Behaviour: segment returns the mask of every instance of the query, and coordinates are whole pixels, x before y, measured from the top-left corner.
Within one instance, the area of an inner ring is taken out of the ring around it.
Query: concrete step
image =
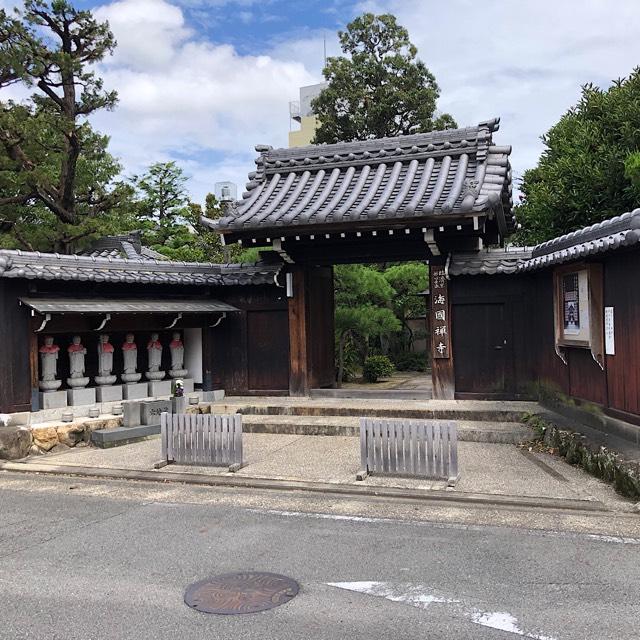
[[[243,432],[250,433],[285,434],[328,436],[359,436],[359,418],[350,416],[297,416],[275,415],[251,415],[243,415]],[[456,420],[459,441],[510,444],[519,444],[533,439],[534,434],[531,428],[521,422],[505,422],[471,421]]]
[[[348,399],[360,399],[415,400],[422,400],[424,401],[432,399],[432,394],[430,390],[390,389],[356,389],[345,388],[341,389],[312,389],[309,396],[314,399],[329,398],[339,399],[343,398]]]
[[[338,403],[325,404],[314,402],[296,404],[290,403],[220,403],[212,406],[212,413],[240,413],[249,416],[350,417],[360,417],[364,416],[386,418],[435,419],[497,422],[521,422],[525,415],[533,411],[529,403],[502,403],[493,403],[487,407],[477,403],[464,404],[459,402],[448,405],[439,405],[434,403],[400,402],[357,402],[344,400]]]

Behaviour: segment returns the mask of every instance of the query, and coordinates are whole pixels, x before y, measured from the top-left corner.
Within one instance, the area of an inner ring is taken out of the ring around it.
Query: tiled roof
[[[534,247],[531,259],[521,266],[519,270],[526,271],[571,261],[583,258],[622,247],[630,246],[640,242],[640,209],[635,210],[551,240]]]
[[[0,250],[0,277],[48,280],[137,283],[187,285],[202,285],[223,286],[273,284],[282,266],[281,264],[268,264],[264,262],[222,265],[218,264],[177,262],[140,259],[105,258],[88,256],[52,254],[6,250]]]
[[[496,119],[469,128],[355,142],[281,149],[258,145],[257,170],[249,174],[249,182],[243,200],[228,207],[226,215],[218,220],[203,219],[203,223],[223,233],[262,231],[273,227],[284,233],[287,227],[312,227],[370,221],[405,221],[419,223],[446,215],[460,216],[493,215],[503,216],[507,233],[513,230],[511,190],[510,146],[493,146],[492,137],[500,122]]]
[[[125,235],[106,236],[95,241],[89,249],[78,254],[81,255],[105,258],[113,258],[163,260],[169,260],[166,256],[148,247],[143,246],[141,240],[141,233],[137,230]]]
[[[526,263],[531,256],[531,248],[492,249],[471,253],[452,253],[447,273],[451,276],[510,274],[516,273],[522,265]]]
[[[640,208],[633,211],[556,238],[531,248],[491,249],[474,253],[452,253],[448,271],[450,276],[524,272],[577,260],[620,248],[627,247],[640,243]]]

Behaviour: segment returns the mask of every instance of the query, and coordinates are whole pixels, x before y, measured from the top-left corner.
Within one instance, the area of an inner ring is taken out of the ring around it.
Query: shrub
[[[358,375],[361,369],[362,363],[361,355],[358,346],[352,338],[347,340],[344,349],[344,364],[342,380],[341,382],[352,382]],[[336,367],[336,377],[338,373],[338,367]],[[335,361],[338,362],[337,352]]]
[[[401,352],[392,358],[398,371],[426,371],[427,367],[427,356],[426,352]]]
[[[379,378],[387,378],[396,370],[393,364],[387,356],[378,355],[368,357],[365,361],[363,369],[363,377],[366,382],[377,382]]]

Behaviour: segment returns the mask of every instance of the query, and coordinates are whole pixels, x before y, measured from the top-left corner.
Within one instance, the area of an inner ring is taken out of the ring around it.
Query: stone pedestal
[[[172,404],[171,400],[157,400],[153,401],[145,401],[141,403],[141,421],[143,425],[149,425],[160,424],[161,416],[162,413],[172,413]]]
[[[170,396],[172,392],[170,380],[163,381],[157,380],[159,381],[150,381],[148,384],[148,396],[153,397]]]
[[[183,396],[184,397],[177,397],[171,398],[172,413],[177,414],[181,414],[186,413],[187,403],[187,398]]]
[[[39,393],[40,406],[42,410],[51,409],[62,408],[67,406],[67,391],[53,391],[51,392],[43,392]]]
[[[98,402],[115,402],[123,400],[123,385],[115,385],[113,386],[108,386],[98,387],[95,389],[96,393],[96,398]]]
[[[184,378],[183,381],[183,386],[185,395],[194,392],[194,379],[192,378]]]
[[[67,385],[72,389],[80,389],[84,388],[89,384],[90,378],[88,377],[79,377],[77,378],[67,378]]]
[[[123,393],[123,397],[125,400],[129,400],[145,398],[149,396],[148,387],[148,383],[135,383],[133,384],[126,384],[122,386]]]
[[[141,424],[141,402],[125,402],[123,405],[123,427],[135,427]]]
[[[70,406],[74,406],[95,404],[96,400],[96,392],[95,388],[91,388],[87,389],[83,388],[67,389],[67,404]]]

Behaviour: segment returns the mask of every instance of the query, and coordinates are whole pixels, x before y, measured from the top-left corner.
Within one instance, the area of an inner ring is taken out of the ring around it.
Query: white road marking
[[[334,587],[377,597],[422,609],[426,609],[433,604],[441,604],[455,607],[461,615],[467,618],[474,624],[506,632],[533,640],[557,640],[554,637],[542,634],[525,632],[520,626],[518,619],[508,612],[488,612],[465,608],[459,599],[447,598],[432,593],[432,589],[423,584],[397,583],[378,581],[356,581],[354,582],[332,582],[327,584]]]
[[[516,530],[522,534],[541,537],[579,538],[608,543],[631,545],[640,545],[640,538],[573,532],[527,529],[508,526],[504,527],[498,527],[490,525],[471,525],[455,523],[448,523],[413,520],[406,520],[395,518],[369,517],[324,513],[293,511],[270,509],[249,508],[244,510],[251,513],[266,514],[287,517],[304,518],[362,523],[372,523],[414,526],[426,526],[433,528],[483,532],[489,529]]]
[[[529,633],[524,632],[518,625],[518,620],[511,614],[507,612],[489,612],[473,611],[470,615],[472,622],[479,625],[503,631],[534,640],[555,640],[555,638],[546,635]]]
[[[447,604],[460,602],[458,600],[443,598],[432,594],[430,589],[425,585],[402,584],[373,581],[361,581],[359,582],[346,582],[326,583],[330,586],[384,598],[394,602],[398,602],[425,609],[431,604],[436,603]]]

